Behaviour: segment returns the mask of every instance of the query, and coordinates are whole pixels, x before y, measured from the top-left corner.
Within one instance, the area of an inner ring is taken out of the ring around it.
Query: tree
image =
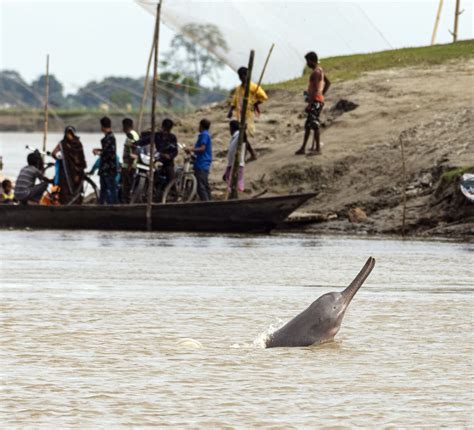
[[[181,73],[167,71],[160,74],[160,86],[162,86],[163,90],[162,92],[166,100],[167,106],[170,109],[174,107],[174,100],[177,96],[184,100],[184,104],[189,103],[188,98],[194,96],[199,92],[196,83],[192,77],[183,76]]]
[[[60,107],[64,105],[65,101],[63,90],[63,85],[58,81],[54,75],[49,75],[49,81],[48,98],[49,104],[53,107]],[[32,82],[31,87],[37,96],[42,100],[44,99],[45,88],[46,82],[46,75],[41,75],[37,80]]]
[[[131,106],[132,100],[133,98],[131,93],[125,90],[124,90],[118,89],[120,90],[113,91],[110,95],[110,101],[116,106],[120,108],[123,108],[130,104]]]
[[[38,97],[30,87],[24,80],[18,72],[10,70],[0,71],[0,105],[13,106],[39,106],[41,103],[41,97]]]
[[[228,45],[218,27],[213,24],[199,24],[191,23],[186,25],[182,29],[182,34],[178,34],[172,39],[171,46],[172,50],[167,53],[166,57],[168,64],[172,64],[174,69],[186,76],[192,76],[197,86],[200,86],[203,78],[207,77],[215,82],[218,76],[218,72],[225,64],[212,53],[218,48],[228,52]]]

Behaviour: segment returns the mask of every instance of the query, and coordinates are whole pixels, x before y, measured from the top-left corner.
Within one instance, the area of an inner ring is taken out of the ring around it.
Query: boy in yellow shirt
[[[247,130],[246,150],[251,154],[251,160],[255,160],[256,156],[255,152],[251,146],[249,141],[248,136],[253,137],[255,133],[255,114],[260,115],[259,105],[269,99],[262,87],[252,82],[251,81],[250,88],[249,100],[246,117]],[[237,72],[242,85],[237,86],[234,92],[228,116],[229,120],[233,115],[237,121],[240,121],[241,112],[245,90],[245,85],[247,78],[248,69],[245,67],[240,67]]]

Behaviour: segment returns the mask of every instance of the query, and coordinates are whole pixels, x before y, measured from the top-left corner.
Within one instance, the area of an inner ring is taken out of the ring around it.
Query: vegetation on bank
[[[441,183],[450,183],[454,180],[456,180],[466,173],[474,173],[474,166],[471,166],[467,167],[457,167],[447,170],[442,174],[441,179]]]
[[[428,66],[439,65],[454,60],[469,59],[474,58],[474,40],[467,40],[448,44],[423,47],[398,49],[367,54],[362,54],[343,56],[324,58],[321,59],[321,64],[332,82],[352,80],[362,76],[364,73],[393,68],[399,68],[419,66]],[[302,77],[287,81],[267,86],[274,89],[297,90],[299,91],[307,85],[307,71]]]
[[[449,44],[412,48],[406,48],[373,53],[325,58],[321,59],[321,63],[332,82],[345,81],[355,79],[366,73],[380,70],[418,66],[430,66],[442,64],[450,61],[474,58],[474,40],[468,40]],[[106,78],[100,83],[93,82],[77,93],[91,99],[80,100],[84,107],[57,107],[51,106],[52,114],[63,118],[78,117],[92,114],[96,115],[105,113],[97,105],[97,97],[91,94],[93,90],[101,94],[102,99],[111,98],[116,93],[110,92],[120,83],[122,89],[119,95],[124,95],[123,87],[131,88],[133,85],[133,91],[129,94],[129,98],[133,96],[133,100],[124,99],[122,103],[114,99],[118,103],[111,103],[107,112],[111,115],[136,115],[138,108],[142,91],[143,80],[133,80],[129,78]],[[171,110],[175,113],[185,113],[197,106],[223,100],[225,91],[221,88],[209,89],[204,89],[198,93],[188,94],[192,105],[188,106],[180,100],[176,102],[169,99],[169,93],[174,84],[170,84],[169,88],[161,90],[159,111],[167,112]],[[300,91],[307,86],[307,73],[300,78],[264,86],[269,89],[283,89],[293,91]],[[37,96],[38,107],[12,107],[0,109],[0,115],[35,115],[42,110],[41,97]],[[175,95],[177,99],[182,98],[186,92],[183,86],[178,86]],[[57,92],[62,93],[62,85],[57,84]],[[23,83],[23,90],[27,84]],[[117,109],[117,105],[124,105]]]

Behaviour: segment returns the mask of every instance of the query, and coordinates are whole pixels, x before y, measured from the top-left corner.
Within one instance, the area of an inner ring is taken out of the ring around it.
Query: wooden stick
[[[402,179],[403,183],[402,196],[402,229],[401,233],[403,238],[405,236],[406,218],[406,200],[407,202],[406,190],[407,186],[406,173],[405,152],[404,147],[404,137],[402,134],[400,137],[401,152],[402,166]]]
[[[48,110],[49,88],[49,53],[47,56],[46,66],[45,85],[44,113],[44,127],[43,144],[43,148],[42,149],[44,154],[46,151],[47,138],[48,130],[48,120],[49,114]]]
[[[460,0],[456,0],[455,9],[454,25],[453,36],[453,42],[454,44],[457,40],[458,34],[458,23],[460,12]]]
[[[256,91],[257,93],[261,85],[263,78],[265,72],[270,58],[274,48],[275,44],[273,43],[270,49],[265,62],[257,85]]]
[[[144,84],[144,89],[141,102],[138,119],[137,129],[139,133],[141,132],[144,108],[147,96],[148,91],[149,79],[151,64],[155,50],[155,45],[157,37],[156,34],[156,24],[155,29],[153,35],[153,40],[148,60],[145,79]]]
[[[154,159],[155,145],[156,123],[155,111],[156,111],[157,86],[158,70],[159,40],[160,27],[161,5],[162,1],[160,0],[157,7],[155,26],[155,31],[154,33],[156,38],[154,44],[154,66],[153,71],[152,94],[151,119],[150,151],[149,177],[148,178],[148,191],[146,211],[146,222],[148,231],[152,231],[152,208],[154,192]]]
[[[239,137],[235,154],[233,162],[231,184],[230,199],[238,199],[238,176],[240,165],[240,154],[242,153],[244,142],[244,137],[246,129],[246,121],[247,109],[249,100],[251,77],[253,66],[255,51],[251,50],[249,59],[248,70],[245,88],[244,97],[242,105],[240,126]]]
[[[438,29],[439,22],[444,0],[440,0],[439,3],[436,17],[431,41],[431,45],[434,45]]]

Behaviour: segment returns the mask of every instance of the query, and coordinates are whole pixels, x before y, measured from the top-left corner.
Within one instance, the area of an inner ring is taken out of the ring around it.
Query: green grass
[[[321,64],[332,83],[355,79],[361,76],[365,73],[375,71],[393,68],[400,68],[416,66],[429,66],[442,64],[454,60],[474,58],[474,40],[468,40],[459,42],[452,44],[438,45],[416,48],[407,48],[374,53],[324,58],[321,59]],[[307,73],[303,76],[289,81],[268,85],[267,88],[272,89],[298,90],[299,91],[307,86]]]
[[[474,166],[469,166],[471,167],[458,167],[447,170],[442,174],[441,178],[441,182],[444,183],[450,183],[460,177],[465,173],[473,173],[474,171]]]

